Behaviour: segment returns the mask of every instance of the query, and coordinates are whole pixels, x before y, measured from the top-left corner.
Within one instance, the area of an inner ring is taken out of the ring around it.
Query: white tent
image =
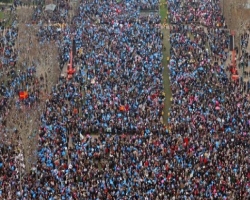
[[[54,4],[48,4],[47,6],[46,4],[45,11],[54,11],[56,7],[56,5]]]
[[[246,0],[248,1],[244,3],[246,4],[241,4],[243,5],[245,9],[250,9],[250,0]]]

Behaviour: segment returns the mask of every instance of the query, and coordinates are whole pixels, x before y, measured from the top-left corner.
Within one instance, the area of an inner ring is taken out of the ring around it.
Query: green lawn
[[[13,3],[13,0],[0,0],[0,3]]]
[[[164,37],[163,40],[163,45],[166,49],[167,50],[163,50],[163,55],[162,66],[164,67],[163,74],[163,80],[165,95],[165,100],[164,104],[165,104],[163,119],[165,124],[167,125],[168,116],[169,110],[171,106],[171,101],[172,95],[170,87],[170,82],[169,75],[170,75],[168,67],[169,60],[170,54],[170,43],[169,39],[170,35],[170,31],[169,28],[165,29],[164,27],[162,30],[162,32]],[[161,5],[160,8],[160,13],[162,21],[162,25],[164,23],[164,19],[166,19],[168,14],[167,13],[167,9],[165,5],[166,0],[161,0],[160,3],[164,5]]]
[[[0,19],[1,21],[4,17],[4,13],[2,12],[0,12]]]
[[[160,14],[162,21],[163,24],[165,18],[167,18],[167,7],[165,6],[166,0],[160,0]]]
[[[8,7],[13,4],[13,0],[0,0],[0,5],[6,8],[10,8]],[[6,19],[6,16],[4,12],[0,11],[0,20],[3,20],[5,16]]]

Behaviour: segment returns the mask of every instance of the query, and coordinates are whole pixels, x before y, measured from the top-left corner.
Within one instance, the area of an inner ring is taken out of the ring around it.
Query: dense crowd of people
[[[69,53],[74,38],[78,55],[73,59],[77,70],[72,79],[68,80],[64,77],[60,77],[57,84],[51,88],[50,98],[46,100],[44,112],[41,117],[41,125],[38,132],[37,164],[33,166],[30,173],[24,173],[24,158],[21,151],[16,151],[14,145],[4,144],[0,146],[0,199],[100,199],[224,199],[250,199],[249,138],[249,96],[241,94],[242,84],[238,81],[232,82],[227,76],[225,62],[229,55],[228,50],[229,37],[219,5],[219,0],[201,0],[195,3],[187,0],[166,0],[170,16],[170,42],[171,46],[169,67],[171,80],[171,88],[173,98],[168,121],[169,130],[162,124],[162,115],[164,104],[162,53],[163,48],[161,39],[160,18],[158,14],[139,15],[143,6],[151,10],[158,7],[158,1],[149,1],[128,0],[124,1],[102,0],[89,1],[81,0],[77,14],[70,24],[59,30],[51,28],[45,19],[36,14],[39,9],[35,9],[33,17],[39,16],[39,27],[38,40],[41,44],[54,40],[59,49],[60,54],[58,58],[62,67],[69,61]],[[35,80],[35,66],[26,67],[27,71],[19,72],[15,64],[6,64],[5,68],[11,68],[9,82],[2,87],[1,100],[1,122],[4,120],[7,109],[3,110],[18,91],[22,81],[26,84],[31,69]],[[15,55],[8,38],[15,40],[17,32],[14,26],[2,36],[4,53],[0,56],[7,60],[12,58],[14,62],[18,60],[18,55]],[[5,124],[1,123],[1,134],[6,134]]]
[[[249,67],[250,61],[249,63],[250,58],[248,50],[249,42],[249,27],[247,27],[247,31],[246,29],[243,34],[240,37],[240,50],[238,62],[239,70],[243,71],[242,72],[242,77],[240,77],[240,82],[243,86],[243,91],[247,93],[249,92],[250,88],[250,80],[249,82],[250,72]]]

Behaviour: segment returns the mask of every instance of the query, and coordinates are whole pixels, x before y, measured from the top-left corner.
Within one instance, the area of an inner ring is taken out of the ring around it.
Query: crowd
[[[69,2],[65,0],[59,0],[61,1],[57,1],[55,9],[53,10],[47,9],[49,10],[44,10],[44,5],[43,1],[37,1],[36,3],[37,5],[33,13],[32,18],[33,23],[39,23],[40,20],[45,21],[45,23],[52,22],[58,22],[62,23],[66,21],[69,9]]]
[[[213,26],[208,28],[200,25],[194,26],[187,26],[183,25],[183,20],[177,18],[171,32],[171,56],[170,65],[173,99],[169,120],[172,133],[177,133],[182,136],[185,147],[191,140],[193,144],[189,147],[187,153],[194,153],[195,157],[190,159],[184,152],[176,158],[180,163],[193,162],[192,168],[197,167],[194,171],[195,176],[191,174],[191,178],[199,179],[193,183],[194,193],[202,198],[241,199],[245,199],[249,198],[249,159],[248,155],[249,145],[248,139],[249,135],[249,98],[241,94],[242,88],[238,81],[234,82],[227,78],[225,70],[229,66],[223,66],[228,56],[228,38],[229,33],[223,29],[219,29],[216,25],[219,21],[213,21]],[[216,12],[216,6],[213,7],[216,13],[211,12],[206,14],[208,16],[217,16],[216,20],[223,19]],[[201,8],[211,3],[210,1],[203,0],[199,7]],[[170,10],[180,13],[177,6],[170,7]],[[187,34],[192,31],[194,34],[194,40]],[[203,25],[204,21],[202,17],[198,24]],[[219,3],[219,1],[212,1],[212,3]]]
[[[137,1],[133,1],[136,2],[135,6],[138,7],[139,7],[139,9],[143,11],[146,10],[146,11],[151,10],[155,10],[155,11],[159,10],[159,4],[157,0],[146,0],[140,1],[141,0]],[[128,0],[127,2],[129,2]]]
[[[243,34],[240,37],[240,50],[239,57],[238,61],[239,71],[242,71],[242,77],[240,77],[240,82],[243,86],[243,91],[247,93],[249,92],[250,87],[249,74],[250,76],[249,66],[250,62],[249,61],[250,57],[249,56],[249,48],[248,50],[249,42],[249,26],[247,31],[246,29]]]
[[[170,12],[170,17],[171,23],[180,23],[185,24],[196,23],[201,24],[208,27],[226,27],[225,21],[223,15],[222,16],[220,5],[217,0],[213,1],[214,0],[206,0],[201,2],[199,1],[189,1],[173,0],[169,0],[168,3],[169,7],[168,8]]]
[[[16,134],[18,133],[17,127],[9,127],[7,124],[13,110],[23,108],[30,108],[39,100],[40,88],[36,75],[36,67],[34,63],[29,64],[25,58],[21,63],[19,57],[20,49],[17,49],[18,37],[19,31],[17,26],[16,11],[15,9],[11,9],[10,13],[13,21],[9,20],[4,23],[1,23],[0,32],[0,106],[0,138],[1,142],[0,147],[1,154],[0,159],[0,199],[11,199],[15,198],[17,190],[15,188],[21,186],[21,176],[23,176],[25,172],[25,165],[23,151],[21,151],[22,147],[22,143],[20,135]],[[24,91],[28,91],[28,97],[22,101],[19,97],[19,93]],[[14,1],[14,8],[21,2]],[[22,109],[21,112],[25,112]]]
[[[171,48],[169,65],[173,98],[168,123],[168,131],[161,122],[164,105],[164,96],[162,82],[162,47],[159,14],[140,15],[140,7],[146,3],[159,7],[157,1],[147,1],[129,0],[120,2],[99,0],[89,2],[82,0],[77,14],[73,19],[72,24],[59,31],[48,31],[44,34],[45,27],[40,25],[39,42],[55,40],[61,52],[60,59],[63,65],[68,62],[72,38],[76,41],[77,54],[75,61],[77,71],[71,80],[61,77],[52,89],[51,98],[46,100],[38,135],[37,164],[33,166],[31,172],[23,176],[20,183],[19,165],[23,160],[22,154],[13,150],[12,146],[2,145],[0,161],[0,197],[4,199],[118,199],[241,199],[250,199],[249,137],[249,96],[243,96],[241,83],[231,81],[227,76],[225,62],[228,56],[228,32],[218,24],[225,24],[219,6],[219,0],[201,0],[194,5],[189,1],[167,0],[171,23],[170,38]],[[8,85],[6,91],[15,91],[15,85]],[[19,85],[14,77],[12,81]],[[58,35],[50,38],[51,34]],[[90,135],[97,132],[97,136]]]

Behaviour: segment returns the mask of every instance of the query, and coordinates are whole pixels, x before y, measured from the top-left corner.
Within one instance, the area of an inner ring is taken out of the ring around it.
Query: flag
[[[23,100],[28,98],[28,92],[26,91],[21,91],[20,93],[19,91],[19,96],[20,100]]]

